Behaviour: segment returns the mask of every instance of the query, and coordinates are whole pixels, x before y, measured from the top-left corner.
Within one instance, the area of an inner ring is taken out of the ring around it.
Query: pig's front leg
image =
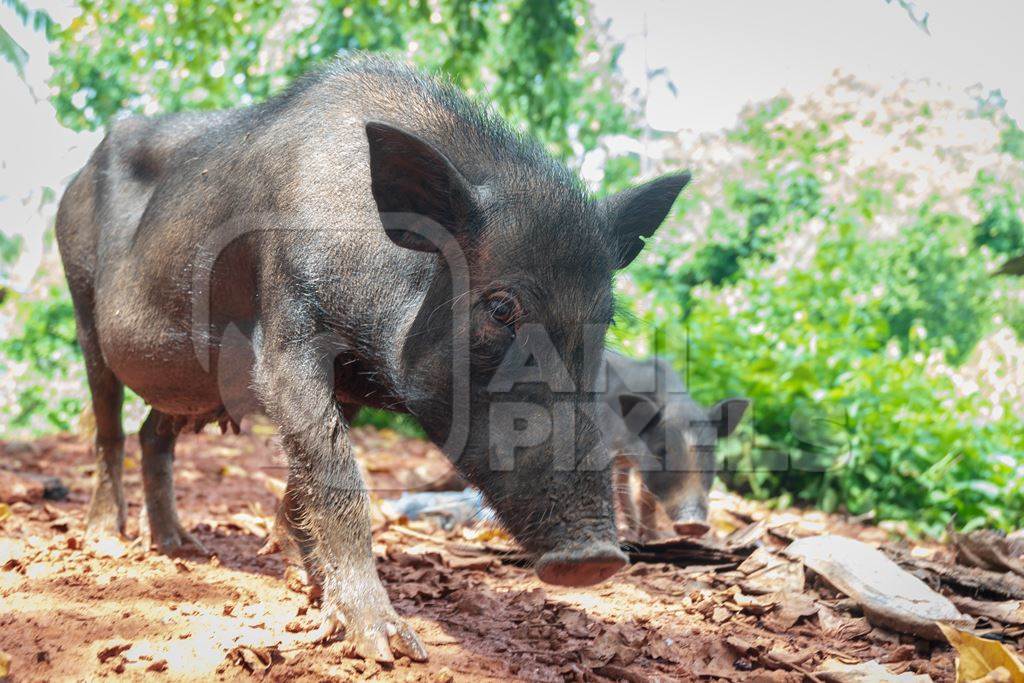
[[[322,614],[325,622],[319,636],[332,636],[341,626],[361,657],[384,662],[393,661],[395,651],[418,661],[427,660],[426,650],[413,630],[397,615],[378,577],[371,548],[369,500],[349,442],[348,426],[334,397],[329,363],[295,350],[294,346],[266,354],[256,369],[256,386],[269,416],[278,423],[289,464],[288,524],[300,549],[311,579],[322,586]]]

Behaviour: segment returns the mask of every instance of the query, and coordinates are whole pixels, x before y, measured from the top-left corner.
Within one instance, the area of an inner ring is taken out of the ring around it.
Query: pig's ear
[[[751,403],[750,399],[742,398],[732,398],[721,401],[711,408],[709,412],[710,421],[717,426],[718,436],[722,438],[729,436],[733,433]]]
[[[397,245],[418,251],[439,252],[445,240],[453,236],[458,239],[466,236],[474,209],[474,189],[444,155],[427,142],[414,135],[380,122],[368,122],[365,127],[369,148],[371,187],[386,234]]]
[[[645,396],[635,394],[625,393],[618,397],[619,404],[624,422],[631,433],[638,435],[649,429],[655,427],[661,420],[661,408],[656,402]]]
[[[643,238],[650,237],[665,219],[678,195],[691,179],[689,171],[664,176],[613,195],[605,200],[614,240],[612,248],[615,260],[614,268],[622,268],[630,264],[644,246]]]

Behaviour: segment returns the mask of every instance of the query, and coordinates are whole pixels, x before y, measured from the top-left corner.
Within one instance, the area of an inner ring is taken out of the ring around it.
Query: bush
[[[36,298],[13,298],[4,305],[12,317],[13,334],[0,341],[0,362],[5,368],[4,386],[0,392],[0,414],[5,424],[5,433],[34,433],[71,430],[84,407],[85,389],[84,367],[76,336],[73,306],[67,288],[62,285],[52,285]]]
[[[703,184],[679,208],[676,224],[704,227],[699,239],[670,226],[620,282],[620,291],[634,316],[619,323],[612,335],[631,351],[664,353],[687,377],[697,398],[708,404],[728,395],[748,395],[756,401],[745,437],[723,449],[724,480],[747,495],[906,521],[919,531],[938,534],[951,519],[966,527],[1020,528],[1024,518],[1024,431],[1010,410],[982,411],[983,396],[962,392],[958,366],[969,357],[979,340],[999,325],[990,252],[1016,248],[1020,213],[1011,191],[990,174],[978,173],[972,193],[980,221],[954,210],[957,205],[932,188],[918,193],[915,207],[907,200],[907,178],[872,164],[855,176],[842,170],[849,159],[849,126],[894,126],[890,121],[855,123],[845,113],[789,112],[792,103],[782,100],[751,111],[728,141],[730,156],[747,160]],[[789,115],[800,123],[782,122]]]

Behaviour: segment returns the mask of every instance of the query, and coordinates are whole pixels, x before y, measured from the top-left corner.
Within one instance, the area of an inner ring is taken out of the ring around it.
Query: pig
[[[605,402],[616,419],[608,420],[604,429],[614,459],[613,476],[623,538],[631,542],[653,540],[670,534],[658,529],[657,508],[659,502],[672,523],[675,534],[682,536],[702,535],[708,531],[708,494],[716,473],[715,451],[717,440],[733,433],[751,403],[745,398],[728,398],[705,410],[687,392],[686,384],[664,359],[635,360],[611,351],[606,351],[604,368],[607,374]],[[632,486],[633,471],[639,474],[639,491]]]
[[[670,173],[600,200],[540,145],[446,83],[390,59],[358,55],[331,63],[263,103],[227,111],[118,119],[62,196],[56,223],[57,239],[73,302],[95,419],[96,484],[86,516],[86,542],[125,534],[122,403],[126,385],[152,407],[139,432],[144,497],[151,544],[164,553],[191,551],[201,543],[178,519],[171,468],[177,434],[213,422],[236,429],[243,415],[261,411],[276,424],[288,465],[285,510],[290,533],[321,590],[322,639],[343,631],[361,657],[387,662],[399,654],[423,661],[428,655],[417,635],[395,612],[378,577],[371,548],[369,499],[350,445],[346,406],[381,407],[413,414],[466,478],[480,489],[513,535],[535,557],[534,570],[543,582],[581,587],[606,580],[627,562],[616,538],[609,466],[564,467],[605,455],[599,430],[581,407],[575,388],[593,383],[600,364],[600,345],[613,313],[612,274],[632,261],[667,215],[690,174]],[[557,386],[531,372],[554,359],[563,364]],[[569,416],[553,430],[554,414]]]

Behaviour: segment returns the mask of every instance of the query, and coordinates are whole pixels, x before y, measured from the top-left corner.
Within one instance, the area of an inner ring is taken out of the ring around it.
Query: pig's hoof
[[[87,545],[90,541],[106,541],[110,539],[116,539],[120,541],[127,541],[128,537],[126,533],[126,514],[114,505],[101,505],[93,503],[88,511],[85,522],[85,530],[84,539]]]
[[[428,659],[427,651],[415,631],[402,620],[392,609],[388,608],[385,614],[354,614],[348,624],[342,625],[342,621],[334,615],[328,615],[320,628],[313,636],[314,642],[321,642],[330,638],[342,630],[358,656],[381,663],[390,663],[394,661],[395,654],[404,655],[415,661],[423,662]]]
[[[153,529],[151,536],[151,544],[159,553],[170,556],[199,554],[197,555],[208,556],[211,554],[206,548],[194,535],[183,528],[179,523],[175,523],[170,529],[160,531]]]

